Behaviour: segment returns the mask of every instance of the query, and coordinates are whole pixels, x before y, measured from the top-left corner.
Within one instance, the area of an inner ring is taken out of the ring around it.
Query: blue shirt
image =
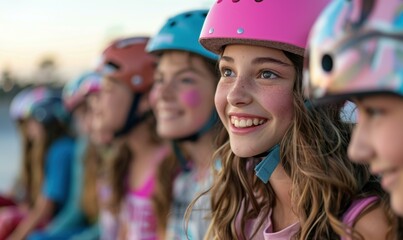
[[[63,137],[56,140],[50,147],[46,156],[45,163],[45,167],[44,182],[42,192],[43,195],[50,200],[55,202],[57,206],[56,209],[59,210],[63,207],[66,202],[68,198],[71,180],[71,175],[72,165],[74,150],[74,140],[69,137]]]

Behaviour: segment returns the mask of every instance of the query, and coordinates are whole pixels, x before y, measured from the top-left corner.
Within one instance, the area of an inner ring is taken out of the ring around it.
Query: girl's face
[[[102,106],[98,103],[100,103],[101,95],[99,91],[98,93],[94,93],[90,94],[87,98],[88,112],[89,110],[91,116],[89,120],[90,121],[89,126],[90,131],[89,133],[89,137],[92,142],[98,145],[102,145],[107,144],[111,142],[113,137],[113,132],[110,132],[105,129],[102,129],[102,123],[101,119],[102,113]]]
[[[155,75],[155,82],[150,94],[150,101],[157,120],[157,131],[160,136],[164,138],[171,139],[186,137],[197,132],[208,120],[212,112],[214,104],[213,102],[216,80],[214,74],[209,71],[202,58],[197,56],[189,56],[189,54],[184,52],[175,51],[169,52],[163,54],[159,62]]]
[[[79,133],[82,134],[88,135],[90,133],[91,113],[87,103],[85,102],[81,104],[74,110],[73,114],[74,118],[74,119],[78,129]]]
[[[397,214],[403,217],[403,129],[402,125],[403,115],[403,99],[395,96],[380,95],[360,99],[355,102],[358,108],[358,121],[353,133],[348,152],[349,156],[353,161],[369,163],[373,174],[381,176],[382,187],[390,193],[392,207]]]
[[[133,94],[130,88],[123,83],[113,79],[109,78],[104,78],[102,82],[101,89],[99,97],[99,107],[97,107],[97,112],[96,114],[99,119],[100,128],[104,129],[111,132],[115,132],[119,130],[124,124],[126,120],[133,98]]]
[[[28,118],[26,123],[27,137],[32,141],[42,141],[45,136],[45,130],[42,124],[32,118]]]
[[[237,156],[244,157],[250,157],[261,153],[268,150],[276,144],[280,142],[283,137],[293,118],[293,87],[296,75],[292,62],[287,58],[283,52],[272,48],[242,45],[229,45],[225,49],[219,62],[219,67],[221,76],[215,96],[215,104],[219,115],[223,123],[229,134],[231,149]]]

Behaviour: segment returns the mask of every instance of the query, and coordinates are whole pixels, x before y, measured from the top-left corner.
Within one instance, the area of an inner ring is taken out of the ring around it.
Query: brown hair
[[[50,123],[45,125],[41,124],[43,127],[45,135],[43,139],[33,141],[28,138],[27,127],[27,120],[20,120],[18,124],[21,135],[23,153],[22,160],[22,167],[20,171],[20,178],[25,194],[24,201],[26,201],[29,206],[33,206],[41,191],[43,183],[45,163],[46,155],[52,143],[57,139],[64,135],[67,135],[67,130],[64,125],[56,121]]]
[[[120,211],[121,205],[127,189],[126,183],[126,179],[131,162],[135,159],[135,153],[132,153],[130,149],[126,143],[122,143],[116,146],[118,154],[112,158],[106,167],[107,171],[106,175],[112,191],[111,199],[108,205],[112,213],[116,214]],[[156,127],[155,117],[151,114],[149,114],[146,119],[144,119],[151,134],[150,143],[153,144],[160,144],[161,140],[156,133]]]
[[[81,201],[81,205],[86,218],[89,223],[94,223],[97,221],[99,213],[98,188],[98,181],[101,170],[101,166],[102,162],[101,157],[93,143],[89,142],[86,149],[84,161],[83,184]]]
[[[294,118],[280,143],[281,164],[292,181],[291,200],[295,207],[293,211],[298,216],[301,228],[294,239],[337,239],[341,236],[350,236],[354,239],[362,238],[360,234],[353,229],[349,235],[348,227],[340,221],[343,214],[355,199],[372,195],[379,196],[379,204],[384,204],[384,198],[385,194],[380,187],[377,179],[371,176],[366,166],[355,164],[348,159],[346,150],[349,142],[352,125],[344,122],[340,119],[341,105],[328,105],[320,107],[313,107],[305,104],[302,92],[302,57],[285,51],[286,56],[293,62],[297,78],[294,85]],[[221,132],[221,147],[216,151],[216,156],[222,160],[222,169],[216,172],[215,182],[210,190],[212,197],[212,221],[205,239],[238,239],[240,233],[242,239],[247,239],[244,230],[248,220],[258,220],[257,226],[254,230],[252,236],[256,235],[261,228],[271,209],[276,203],[275,193],[270,184],[265,184],[254,175],[254,168],[260,160],[253,158],[240,158],[231,151],[226,130]],[[236,219],[241,216],[241,228],[237,230]],[[389,217],[390,223],[394,220]]]
[[[173,184],[176,177],[182,170],[178,160],[176,156],[172,154],[161,164],[158,170],[155,193],[153,198],[155,209],[158,209],[157,216],[158,214],[158,227],[159,237],[163,239],[167,226],[169,214],[171,208],[173,197]],[[188,60],[188,64],[190,65],[194,64],[192,59],[195,57],[201,58],[207,70],[217,77],[217,82],[218,80],[219,72],[217,66],[217,61],[210,59],[194,53],[182,51],[187,54]],[[165,51],[160,54],[159,58],[164,54],[177,51],[176,49],[171,51]],[[181,148],[182,153],[187,157],[186,151]],[[221,122],[218,122],[216,128],[220,128],[218,127],[221,126]]]

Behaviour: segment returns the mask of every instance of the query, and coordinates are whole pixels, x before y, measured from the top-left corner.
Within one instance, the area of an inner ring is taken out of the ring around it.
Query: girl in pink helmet
[[[350,125],[340,120],[341,105],[330,105],[315,109],[308,101],[304,101],[302,90],[302,66],[304,50],[308,33],[317,16],[329,1],[319,0],[296,1],[290,0],[258,0],[252,1],[218,0],[210,10],[203,27],[200,38],[201,44],[209,50],[221,55],[219,62],[220,78],[215,97],[215,104],[220,118],[226,129],[227,138],[217,153],[222,160],[222,169],[218,171],[212,190],[212,221],[206,239],[340,239],[386,239],[388,230],[388,218],[382,206],[383,193],[365,166],[356,165],[348,160],[346,150],[350,133]]]
[[[352,100],[356,103],[359,115],[358,121],[353,133],[348,152],[351,159],[356,162],[369,164],[372,173],[380,176],[382,186],[390,195],[390,203],[393,210],[398,216],[403,217],[403,152],[401,148],[403,141],[403,129],[401,124],[403,119],[403,30],[403,2],[398,0],[384,1],[368,1],[354,0],[352,1],[336,1],[321,15],[312,31],[309,41],[308,61],[305,69],[307,73],[304,80],[307,88],[307,95],[318,103],[329,102],[342,102],[346,100]],[[402,239],[403,235],[397,238]]]

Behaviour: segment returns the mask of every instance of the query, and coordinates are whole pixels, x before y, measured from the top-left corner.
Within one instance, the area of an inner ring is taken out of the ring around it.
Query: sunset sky
[[[92,67],[100,53],[107,44],[116,37],[138,35],[152,35],[160,28],[167,18],[182,11],[210,7],[214,0],[57,0],[15,0],[11,1],[0,1],[0,72],[7,69],[20,78],[27,78],[36,70],[41,59],[48,56],[55,58],[61,75],[68,80],[75,77],[83,71]]]

